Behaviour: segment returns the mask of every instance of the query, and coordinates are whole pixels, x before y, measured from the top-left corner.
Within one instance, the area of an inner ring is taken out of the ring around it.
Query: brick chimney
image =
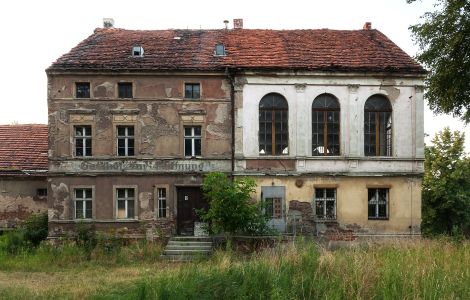
[[[234,29],[243,29],[243,19],[233,19],[233,23]]]
[[[365,22],[364,26],[363,24],[363,29],[366,30],[370,30],[372,25],[372,23],[370,22]]]

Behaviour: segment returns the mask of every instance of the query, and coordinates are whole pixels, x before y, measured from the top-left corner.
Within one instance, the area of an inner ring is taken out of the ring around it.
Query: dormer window
[[[142,46],[138,45],[132,47],[132,56],[137,57],[135,56],[139,57],[143,57],[144,55],[144,50]]]
[[[226,55],[225,50],[225,48],[223,44],[217,44],[215,47],[215,56],[224,56]]]

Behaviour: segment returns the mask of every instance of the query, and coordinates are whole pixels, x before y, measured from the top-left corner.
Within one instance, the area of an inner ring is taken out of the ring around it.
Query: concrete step
[[[212,250],[212,245],[203,246],[187,245],[167,245],[165,249],[166,250],[201,250],[203,251]]]
[[[168,255],[187,255],[191,256],[198,255],[208,255],[212,253],[212,250],[199,250],[201,249],[195,250],[189,250],[187,249],[183,250],[179,249],[175,250],[169,249],[165,249],[163,252],[163,254]]]
[[[175,236],[170,239],[170,241],[174,241],[197,242],[212,242],[212,238],[210,237],[203,237],[185,236]]]
[[[172,245],[189,246],[208,246],[212,247],[212,242],[208,242],[192,241],[176,241],[170,240],[167,245],[169,246]]]

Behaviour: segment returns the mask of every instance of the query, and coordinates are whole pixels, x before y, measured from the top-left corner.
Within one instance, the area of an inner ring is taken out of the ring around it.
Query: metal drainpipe
[[[233,177],[234,170],[235,166],[235,121],[234,92],[235,94],[234,84],[233,71],[227,67],[225,71],[228,80],[230,84],[230,92],[231,114],[231,176]]]

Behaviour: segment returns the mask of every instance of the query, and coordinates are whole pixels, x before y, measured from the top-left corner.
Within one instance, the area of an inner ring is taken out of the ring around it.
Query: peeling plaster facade
[[[57,237],[72,231],[77,222],[89,222],[101,231],[119,229],[131,236],[147,236],[156,237],[169,236],[176,233],[177,203],[177,191],[183,187],[200,187],[204,173],[212,171],[231,172],[231,122],[230,85],[223,74],[164,74],[134,74],[125,76],[121,74],[92,74],[82,75],[48,72],[49,137],[49,237]],[[134,126],[135,156],[118,157],[117,148],[116,127],[123,126]],[[75,156],[74,126],[92,126],[92,155],[88,157]],[[118,219],[116,191],[121,188],[132,188],[135,193],[134,218]],[[201,128],[201,155],[196,157],[184,157],[184,126],[197,126]],[[78,189],[92,189],[92,217],[85,220],[77,219],[74,192]],[[199,83],[201,88],[201,98],[193,100],[184,98],[184,82]],[[133,99],[118,99],[118,82],[131,82],[133,87]],[[84,99],[75,97],[75,86],[76,82],[90,82],[90,98]],[[158,217],[158,189],[164,189],[166,200],[166,217]]]
[[[290,73],[284,72],[259,74],[247,72],[238,76],[235,90],[235,176],[255,176],[258,186],[256,194],[257,199],[263,199],[263,189],[282,187],[282,220],[278,220],[274,227],[293,233],[310,232],[319,235],[328,235],[330,239],[354,239],[358,236],[387,236],[420,235],[421,211],[421,187],[424,161],[423,78],[419,76],[391,76],[387,74],[368,76],[363,74],[319,73]],[[288,104],[288,154],[273,156],[259,154],[259,102],[268,93],[278,93],[286,99]],[[340,154],[336,156],[312,156],[312,101],[323,93],[331,94],[338,99],[340,107]],[[392,105],[392,156],[364,156],[364,104],[369,97],[376,94],[384,95]],[[315,190],[325,188],[336,189],[336,218],[332,220],[322,220],[315,217]],[[387,218],[382,220],[372,220],[368,218],[368,189],[383,188],[388,190],[388,207]]]

